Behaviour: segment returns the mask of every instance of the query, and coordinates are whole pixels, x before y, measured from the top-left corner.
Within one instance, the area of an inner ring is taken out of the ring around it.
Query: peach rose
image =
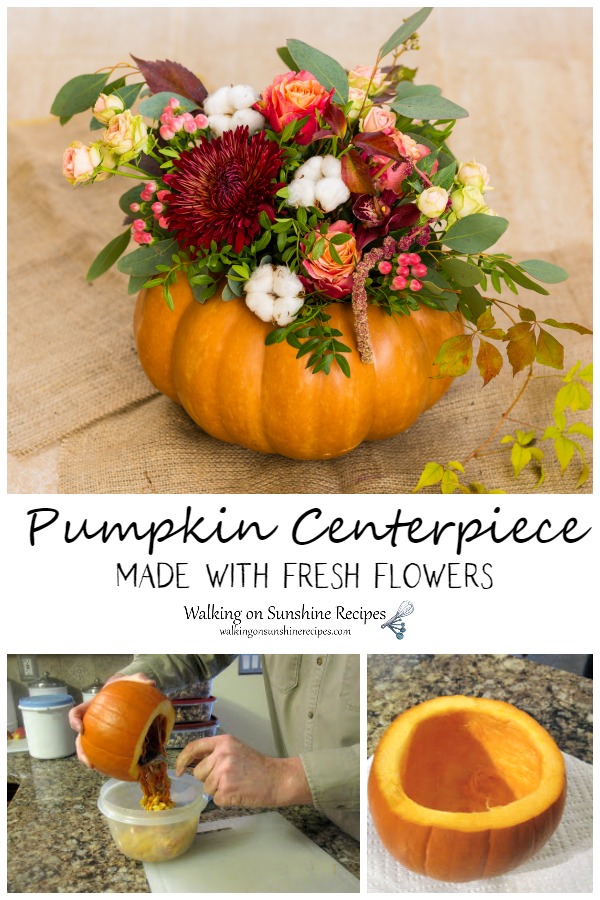
[[[328,232],[325,236],[325,249],[320,258],[316,260],[309,259],[302,261],[309,277],[301,279],[309,289],[318,290],[324,293],[333,299],[339,299],[351,293],[353,284],[353,273],[360,258],[360,254],[356,247],[356,241],[353,231],[352,225],[342,220],[338,220],[330,226]],[[341,264],[335,261],[331,255],[330,240],[334,235],[339,233],[349,234],[351,238],[344,243],[334,245],[338,256],[342,260]]]
[[[65,151],[63,155],[62,175],[73,185],[94,181],[103,181],[112,175],[113,171],[100,171],[100,166],[112,170],[115,166],[115,160],[100,141],[86,146],[80,141],[74,141]]]
[[[382,131],[386,134],[390,134],[395,130],[396,115],[386,106],[381,107],[377,106],[373,106],[364,117],[362,124],[361,131],[366,132],[371,132]]]
[[[424,145],[419,144],[413,139],[397,130],[393,130],[390,135],[400,154],[406,158],[417,162],[430,152],[429,148]],[[406,163],[392,162],[383,172],[378,181],[381,188],[388,188],[401,196],[401,185],[403,181],[411,171],[411,166]],[[391,161],[388,157],[377,156],[372,158],[378,165],[379,170]]]
[[[122,113],[116,114],[111,119],[104,135],[104,140],[109,150],[120,158],[122,162],[127,162],[146,150],[147,142],[147,128],[140,115],[132,116],[130,110],[126,110]]]
[[[348,82],[350,87],[366,91],[368,87],[370,96],[375,94],[387,84],[386,75],[381,69],[371,66],[360,65],[353,68],[348,74]]]
[[[303,145],[308,144],[317,128],[316,111],[324,111],[334,91],[327,91],[315,78],[311,73],[303,70],[297,73],[289,72],[276,77],[271,85],[265,89],[255,107],[267,120],[270,126],[276,133],[280,133],[289,122],[309,115],[310,119],[295,136],[296,143]]]

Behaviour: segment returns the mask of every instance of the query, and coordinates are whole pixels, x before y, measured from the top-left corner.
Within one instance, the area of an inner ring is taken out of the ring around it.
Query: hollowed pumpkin
[[[446,882],[462,882],[498,875],[515,868],[536,853],[549,839],[560,821],[566,797],[566,781],[563,757],[551,736],[532,717],[509,704],[493,700],[454,696],[429,700],[402,713],[386,730],[374,754],[368,785],[369,804],[374,825],[386,850],[408,869]]]
[[[182,281],[172,287],[175,310],[168,309],[159,286],[140,292],[134,316],[134,332],[140,363],[156,389],[182,405],[194,421],[211,436],[252,450],[299,459],[323,459],[341,456],[365,440],[383,440],[408,429],[422,412],[431,407],[450,387],[450,378],[437,378],[433,361],[443,341],[464,331],[459,317],[426,308],[401,319],[389,317],[382,309],[369,305],[368,315],[375,359],[374,364],[362,364],[356,346],[351,304],[333,302],[327,308],[331,326],[343,332],[343,342],[350,346],[351,376],[348,380],[334,363],[329,375],[312,373],[287,342],[266,347],[264,338],[274,327],[258,319],[240,298],[224,302],[219,294],[202,304],[195,302],[188,283]]]
[[[93,768],[108,776],[124,781],[140,781],[143,767],[151,760],[164,752],[164,747],[174,725],[175,713],[171,702],[152,685],[128,680],[119,680],[106,685],[92,700],[83,718],[82,749]]]

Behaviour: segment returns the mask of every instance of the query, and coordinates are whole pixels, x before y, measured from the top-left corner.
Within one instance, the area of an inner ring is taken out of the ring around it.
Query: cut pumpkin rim
[[[507,828],[526,822],[542,814],[559,799],[564,789],[566,780],[564,760],[560,750],[548,732],[529,714],[503,701],[461,696],[444,696],[423,702],[401,714],[384,732],[373,758],[369,778],[377,780],[391,814],[400,816],[407,822],[469,833]],[[457,713],[469,713],[476,717],[486,716],[520,730],[538,756],[540,769],[537,787],[518,799],[477,812],[448,811],[425,805],[410,797],[405,786],[403,775],[415,734],[423,723],[449,716]]]

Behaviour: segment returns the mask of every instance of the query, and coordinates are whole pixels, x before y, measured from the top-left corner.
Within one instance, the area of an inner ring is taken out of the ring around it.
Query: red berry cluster
[[[427,273],[427,267],[421,261],[420,255],[416,253],[400,253],[397,259],[397,263],[396,274],[392,281],[390,286],[392,291],[401,291],[408,287],[411,291],[416,292],[422,289],[422,283],[419,279],[424,277]]]
[[[151,202],[155,194],[157,199],[150,207],[154,220],[156,220],[161,228],[168,228],[168,222],[166,218],[163,214],[165,208],[164,199],[169,192],[166,190],[157,190],[157,185],[155,181],[147,181],[140,195],[140,199],[146,203]],[[148,244],[152,242],[153,238],[150,230],[152,223],[149,219],[139,218],[135,218],[131,227],[133,240],[137,243],[142,244]],[[129,205],[130,211],[134,214],[145,211],[143,207],[140,203],[135,202]]]

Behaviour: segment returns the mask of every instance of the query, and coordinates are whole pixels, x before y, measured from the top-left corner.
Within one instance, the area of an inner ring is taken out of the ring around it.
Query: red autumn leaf
[[[466,374],[471,366],[472,358],[472,340],[470,335],[464,334],[447,339],[441,346],[435,360],[435,364],[439,365],[439,377],[449,376],[454,377]]]
[[[195,74],[180,64],[169,60],[159,61],[146,61],[136,58],[132,53],[132,57],[144,78],[151,93],[172,92],[187,98],[201,106],[208,93],[205,87]]]
[[[484,386],[500,373],[503,363],[503,358],[501,354],[495,346],[486,341],[480,340],[480,343],[476,361],[479,371],[483,379]]]
[[[507,356],[513,369],[513,376],[534,362],[536,355],[536,343],[533,329],[530,328],[527,333],[516,339],[509,341],[507,345]]]
[[[342,166],[342,179],[352,193],[361,194],[375,194],[375,188],[368,165],[364,161],[356,150],[351,149],[341,158]]]
[[[400,153],[392,138],[380,131],[376,132],[360,133],[353,138],[354,146],[372,156],[384,156],[399,162],[403,162],[404,158]]]
[[[332,130],[337,136],[342,137],[345,135],[347,127],[347,121],[345,116],[340,107],[333,103],[329,103],[321,114],[323,121],[330,126]]]

